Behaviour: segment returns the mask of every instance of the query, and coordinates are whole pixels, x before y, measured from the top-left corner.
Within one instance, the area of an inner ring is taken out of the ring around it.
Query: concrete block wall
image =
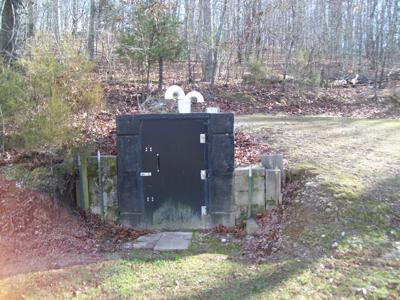
[[[111,223],[118,223],[119,212],[117,194],[117,183],[116,160],[116,156],[101,156],[101,169],[103,189],[103,205],[101,205],[101,201],[99,195],[99,191],[98,164],[97,157],[93,156],[86,157],[86,174],[87,178],[88,200],[87,198],[88,206],[84,208],[87,209],[92,213],[101,216],[103,216],[105,221]],[[77,184],[77,204],[81,203],[80,198],[80,192],[79,181]],[[101,211],[104,206],[104,212]]]
[[[236,218],[238,219],[242,216],[246,216],[249,203],[249,167],[242,167],[240,168],[236,168],[234,174],[234,191],[236,210]],[[253,213],[258,213],[264,211],[266,207],[265,204],[265,169],[262,167],[253,167],[252,170],[253,185],[252,210]]]
[[[266,169],[261,166],[252,167],[253,194],[251,201],[252,214],[261,213],[272,208],[276,207],[282,203],[282,174],[280,169]],[[237,220],[246,216],[249,204],[249,167],[244,167],[240,168],[236,168],[234,174],[234,190],[236,209],[236,216]]]
[[[265,193],[266,209],[270,209],[273,208],[282,203],[282,175],[281,170],[277,169],[266,169],[265,172],[265,176],[266,188]]]
[[[282,200],[282,195],[281,191],[282,187],[282,174],[280,169],[266,169],[262,166],[252,166],[253,185],[252,210],[254,214],[261,213],[267,210],[278,206]],[[103,190],[104,212],[104,218],[107,222],[118,223],[119,211],[117,193],[116,156],[102,156],[102,172]],[[237,221],[246,217],[249,203],[249,167],[241,167],[234,170],[233,190],[235,205],[235,216]],[[99,185],[98,174],[97,157],[87,157],[87,178],[89,194],[89,211],[95,214],[101,215],[101,206],[99,196]],[[79,186],[78,181],[77,192],[78,203],[80,203]]]

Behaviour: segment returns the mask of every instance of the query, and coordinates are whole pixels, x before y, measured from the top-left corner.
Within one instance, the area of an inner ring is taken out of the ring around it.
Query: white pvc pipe
[[[185,93],[182,88],[176,85],[172,85],[166,90],[165,97],[166,100],[173,100],[178,99],[176,100],[181,100],[185,99]]]
[[[198,103],[202,103],[204,102],[204,98],[202,94],[200,92],[196,91],[192,91],[187,94],[185,99],[188,101],[196,101]]]
[[[182,99],[178,100],[178,109],[179,113],[191,113],[191,101],[187,101],[186,99]]]

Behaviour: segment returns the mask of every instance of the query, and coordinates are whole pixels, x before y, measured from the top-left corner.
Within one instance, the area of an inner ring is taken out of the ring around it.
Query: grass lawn
[[[336,118],[243,116],[236,119],[238,128],[255,134],[266,141],[275,151],[284,153],[293,174],[302,173],[308,175],[305,185],[288,209],[288,220],[284,227],[284,246],[282,251],[267,262],[254,264],[243,256],[238,245],[231,243],[221,243],[217,238],[201,233],[195,233],[190,250],[176,253],[155,253],[135,250],[128,253],[122,253],[112,260],[29,274],[0,279],[0,299],[342,299],[400,299],[400,121],[380,120],[359,120]]]

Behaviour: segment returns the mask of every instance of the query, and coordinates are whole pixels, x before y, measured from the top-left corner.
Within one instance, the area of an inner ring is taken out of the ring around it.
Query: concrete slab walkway
[[[157,233],[139,237],[133,245],[133,249],[147,249],[157,251],[164,251],[187,250],[189,247],[191,242],[192,236],[192,232],[160,232],[162,233]]]

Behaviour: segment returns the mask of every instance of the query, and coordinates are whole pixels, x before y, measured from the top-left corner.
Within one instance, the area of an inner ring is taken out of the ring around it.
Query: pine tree
[[[158,63],[159,71],[159,79],[158,88],[161,89],[163,84],[163,70],[165,62],[175,60],[183,54],[184,44],[179,35],[178,31],[179,23],[172,11],[167,5],[161,3],[155,2],[148,6],[141,6],[136,9],[133,15],[133,20],[129,27],[125,29],[121,36],[119,52],[120,55],[129,57],[132,60],[145,63],[146,73],[147,92],[150,94],[150,69],[154,63]]]

